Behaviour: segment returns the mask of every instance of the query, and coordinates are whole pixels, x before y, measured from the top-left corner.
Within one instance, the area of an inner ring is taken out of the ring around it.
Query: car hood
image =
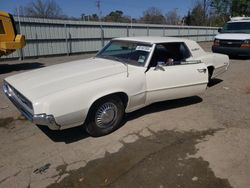
[[[221,40],[245,40],[250,39],[250,34],[240,33],[226,33],[222,34],[218,34],[215,38]]]
[[[30,100],[35,100],[53,93],[73,87],[77,85],[105,78],[106,77],[126,72],[126,67],[121,63],[114,61],[105,59],[95,58],[80,60],[64,63],[43,68],[23,73],[8,77],[5,80],[16,89]]]

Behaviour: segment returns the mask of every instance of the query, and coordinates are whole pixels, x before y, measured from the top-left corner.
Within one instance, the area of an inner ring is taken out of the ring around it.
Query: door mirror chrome
[[[158,70],[165,71],[165,69],[163,67],[165,63],[161,61],[157,62],[157,64],[155,68],[154,69],[154,70]]]

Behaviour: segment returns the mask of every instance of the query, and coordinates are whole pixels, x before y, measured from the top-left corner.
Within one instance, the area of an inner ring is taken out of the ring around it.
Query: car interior
[[[167,43],[157,44],[150,63],[149,65],[150,67],[154,67],[158,65],[156,64],[159,62],[165,62],[169,59],[171,59],[174,61],[170,64],[173,65],[180,65],[186,59],[190,57],[190,53],[188,49],[184,43],[180,42],[176,43]],[[165,65],[167,65],[166,63]]]

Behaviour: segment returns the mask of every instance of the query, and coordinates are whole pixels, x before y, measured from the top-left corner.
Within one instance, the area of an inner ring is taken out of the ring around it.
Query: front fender
[[[93,103],[97,100],[108,95],[115,93],[125,93],[128,97],[128,104],[126,110],[127,111],[136,107],[144,105],[146,97],[145,93],[146,87],[145,79],[145,75],[143,71],[138,72],[133,74],[131,73],[127,78],[126,74],[121,74],[110,77],[97,80],[60,91],[44,97],[36,101],[34,107],[34,111],[38,114],[43,113],[50,114],[54,116],[57,123],[63,127],[69,127],[83,124],[87,116],[89,110]]]

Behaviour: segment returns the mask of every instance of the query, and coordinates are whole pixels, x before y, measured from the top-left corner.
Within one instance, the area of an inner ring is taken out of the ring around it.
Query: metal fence
[[[101,22],[103,23],[93,22],[79,21],[65,20],[47,19],[23,17],[14,17],[17,29],[26,36],[26,46],[21,50],[19,50],[12,54],[6,57],[2,57],[2,59],[9,58],[15,58],[36,57],[54,55],[70,54],[79,53],[96,52],[111,39],[115,37],[138,36],[170,36],[187,38],[198,41],[211,41],[217,33],[218,28],[214,27],[186,26],[155,25],[151,24],[116,23],[111,23]]]

